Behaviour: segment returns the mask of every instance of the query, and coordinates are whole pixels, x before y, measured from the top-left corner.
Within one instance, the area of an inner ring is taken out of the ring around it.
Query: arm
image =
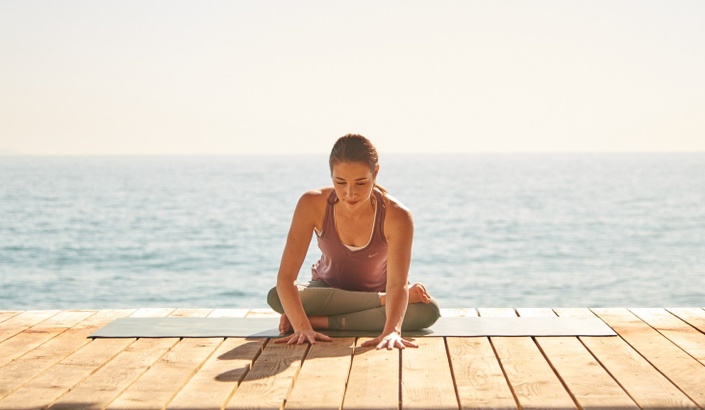
[[[385,232],[387,237],[388,249],[386,297],[386,323],[381,335],[366,344],[375,345],[379,348],[387,347],[389,349],[396,347],[402,348],[418,346],[401,338],[401,328],[408,304],[409,297],[408,290],[408,276],[411,259],[414,226],[411,212],[397,204],[390,204],[388,215],[388,219],[385,223]]]
[[[317,193],[308,192],[300,198],[294,214],[279,268],[276,287],[284,310],[294,330],[294,334],[276,341],[300,344],[306,342],[314,343],[318,340],[331,341],[328,337],[314,331],[303,308],[296,285],[297,276],[306,256],[316,222],[316,206],[315,202]]]

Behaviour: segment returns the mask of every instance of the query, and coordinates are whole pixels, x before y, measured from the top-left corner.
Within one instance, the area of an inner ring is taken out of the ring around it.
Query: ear
[[[378,163],[375,167],[373,174],[373,176],[376,180],[376,178],[377,177],[380,167]]]

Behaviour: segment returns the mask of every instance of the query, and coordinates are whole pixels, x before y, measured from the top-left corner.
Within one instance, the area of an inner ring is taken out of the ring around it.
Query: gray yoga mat
[[[280,337],[277,318],[190,318],[168,317],[166,318],[120,318],[113,321],[88,337],[93,338],[182,338],[230,337],[259,338]],[[404,335],[412,337],[429,336],[471,337],[486,336],[614,336],[617,334],[599,318],[520,317],[505,318],[483,317],[442,317],[432,327],[418,331],[404,331]],[[321,331],[332,337],[361,337],[368,336],[375,337],[379,335],[379,331]]]

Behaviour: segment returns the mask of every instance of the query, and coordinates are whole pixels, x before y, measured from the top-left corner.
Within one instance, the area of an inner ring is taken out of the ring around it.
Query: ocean
[[[423,282],[443,307],[644,307],[705,306],[705,154],[558,154],[382,155],[379,183],[415,213],[415,235],[410,280]],[[331,185],[326,156],[114,157],[0,157],[0,309],[88,309],[156,307],[262,308],[275,279],[293,209],[300,195],[308,189]],[[298,279],[303,283],[310,278],[310,267],[319,256],[314,239]]]

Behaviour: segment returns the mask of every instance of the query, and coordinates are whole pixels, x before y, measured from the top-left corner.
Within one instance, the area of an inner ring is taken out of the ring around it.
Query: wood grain
[[[304,357],[308,349],[308,345],[289,345],[282,343],[274,343],[270,340],[265,347],[240,385],[227,404],[227,409],[281,409],[293,385]]]
[[[576,408],[576,405],[553,370],[548,363],[532,338],[528,337],[491,337],[490,339],[518,402],[523,409],[557,408],[564,409]],[[480,309],[480,316],[485,317],[510,317],[516,314],[513,309]]]
[[[35,325],[30,327],[4,342],[0,346],[0,367],[4,365],[52,339],[91,315],[95,314],[95,311],[63,311]]]
[[[636,404],[584,346],[577,337],[536,337],[535,340],[546,358],[579,406],[586,409],[639,409]],[[521,317],[554,317],[557,315],[550,309],[516,309]]]
[[[642,309],[631,309],[629,310],[647,323],[702,364],[705,365],[705,335],[665,309],[653,308],[644,308]]]
[[[178,339],[172,338],[168,339],[137,339],[90,375],[90,377],[83,379],[55,401],[49,408],[53,409],[91,409],[104,408],[137,379],[172,347],[177,343]],[[174,310],[169,308],[144,308],[135,312],[131,317],[165,317]],[[96,340],[90,345],[101,346],[95,343],[103,340]]]
[[[164,408],[178,390],[189,380],[196,370],[215,350],[223,342],[222,338],[193,338],[180,340],[162,357],[152,365],[133,383],[118,396],[107,408],[112,409],[159,409]]]
[[[581,342],[589,349],[592,354],[639,406],[643,408],[664,409],[694,409],[698,407],[643,357],[620,337],[580,337]],[[594,314],[586,309],[554,309],[562,317],[583,317]]]
[[[314,400],[318,409],[340,409],[342,404],[355,344],[355,338],[337,338],[330,342],[320,342],[312,345],[303,363],[298,376],[286,403],[286,408],[294,410],[307,409]],[[311,396],[314,391],[316,396]]]
[[[69,328],[50,340],[0,368],[0,398],[4,397],[23,384],[28,382],[91,341],[87,337],[101,326],[113,319],[125,316],[131,312],[127,311],[117,311],[105,310],[98,312],[84,312],[78,317],[85,317],[86,319]]]
[[[680,318],[701,332],[705,334],[705,310],[701,308],[668,308],[667,310]]]
[[[618,331],[618,337],[536,337],[416,338],[422,348],[379,352],[359,345],[366,340],[338,339],[331,344],[288,346],[266,339],[85,339],[96,328],[119,316],[146,317],[180,316],[189,317],[270,317],[279,315],[268,309],[193,309],[149,308],[123,311],[54,311],[0,312],[0,393],[0,409],[24,410],[39,409],[167,408],[185,410],[233,408],[361,409],[438,408],[482,409],[550,408],[687,409],[703,408],[702,395],[705,312],[702,308],[566,309],[445,309],[444,316],[523,316],[598,317]]]
[[[448,358],[443,338],[437,337],[417,338],[414,342],[419,345],[419,348],[408,348],[401,351],[402,374],[401,379],[401,399],[402,409],[458,409],[458,404]]]
[[[173,409],[221,409],[225,404],[262,350],[266,339],[262,338],[258,339],[227,338],[218,348],[204,363],[186,385],[182,387],[166,408]],[[211,312],[207,317],[244,317],[250,309],[218,309]]]
[[[446,341],[461,409],[517,409],[517,404],[488,338],[484,337],[448,337]]]
[[[399,409],[400,369],[400,354],[395,351],[378,350],[373,346],[361,347],[362,344],[372,338],[359,338],[355,350],[343,405],[343,409],[366,409],[395,410]]]
[[[13,317],[9,318],[3,322],[0,328],[0,355],[3,351],[3,346],[5,341],[10,338],[21,333],[31,327],[59,313],[59,310],[42,310],[40,311],[27,311]]]
[[[593,309],[593,311],[619,333],[622,338],[628,343],[656,368],[700,407],[705,407],[705,367],[646,323],[625,309]]]

